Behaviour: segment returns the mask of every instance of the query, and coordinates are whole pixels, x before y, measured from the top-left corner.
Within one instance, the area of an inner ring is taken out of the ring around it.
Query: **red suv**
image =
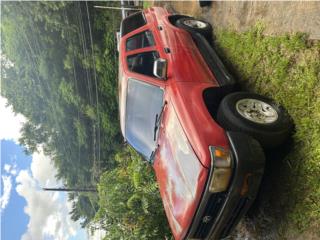
[[[289,134],[292,124],[284,109],[269,99],[255,94],[235,91],[235,80],[229,73],[210,44],[212,29],[208,23],[185,16],[172,14],[163,8],[153,7],[125,18],[121,23],[119,53],[119,98],[121,130],[124,137],[154,168],[166,214],[175,239],[219,239],[227,236],[250,207],[256,196],[264,170],[265,158],[262,148],[269,148],[277,146],[283,142]]]

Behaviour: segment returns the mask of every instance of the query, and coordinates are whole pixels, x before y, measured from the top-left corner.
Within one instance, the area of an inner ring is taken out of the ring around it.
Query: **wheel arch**
[[[176,22],[180,19],[183,18],[192,18],[191,16],[176,14],[168,16],[168,19],[171,24],[171,25],[176,26]]]
[[[235,85],[226,85],[222,86],[216,87],[211,87],[204,89],[202,96],[203,96],[203,100],[205,104],[208,111],[212,117],[216,122],[217,118],[217,114],[219,106],[223,98],[227,95],[235,91]]]

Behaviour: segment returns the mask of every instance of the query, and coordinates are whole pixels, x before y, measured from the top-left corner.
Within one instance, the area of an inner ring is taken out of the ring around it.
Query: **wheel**
[[[181,18],[176,21],[176,26],[186,30],[200,33],[206,37],[208,37],[212,35],[212,26],[207,22],[200,20],[195,19],[190,17],[185,17],[187,18]]]
[[[227,95],[222,101],[218,109],[217,120],[221,126],[227,130],[243,132],[253,137],[260,142],[261,145],[265,148],[272,148],[281,145],[286,140],[292,129],[293,125],[292,120],[283,107],[280,106],[270,99],[256,94],[241,92],[238,92]]]

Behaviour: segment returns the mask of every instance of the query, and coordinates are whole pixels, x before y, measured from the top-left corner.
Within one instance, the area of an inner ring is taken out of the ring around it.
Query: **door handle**
[[[165,53],[171,53],[170,48],[165,47],[164,49]]]

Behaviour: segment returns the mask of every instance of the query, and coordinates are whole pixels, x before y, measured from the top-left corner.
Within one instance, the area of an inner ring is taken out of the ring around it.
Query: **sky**
[[[24,153],[23,147],[18,144],[18,139],[20,135],[20,128],[26,120],[23,116],[14,114],[11,107],[6,107],[6,99],[0,96],[0,136],[1,146],[0,150],[1,154],[1,195],[0,199],[1,211],[1,240],[71,240],[100,239],[100,232],[96,232],[95,236],[88,236],[85,230],[80,228],[80,224],[71,220],[68,213],[71,209],[71,203],[67,201],[66,193],[48,192],[43,191],[40,187],[48,187],[61,186],[62,184],[55,179],[56,170],[53,165],[49,157],[44,155],[41,150],[39,152],[29,156]]]

